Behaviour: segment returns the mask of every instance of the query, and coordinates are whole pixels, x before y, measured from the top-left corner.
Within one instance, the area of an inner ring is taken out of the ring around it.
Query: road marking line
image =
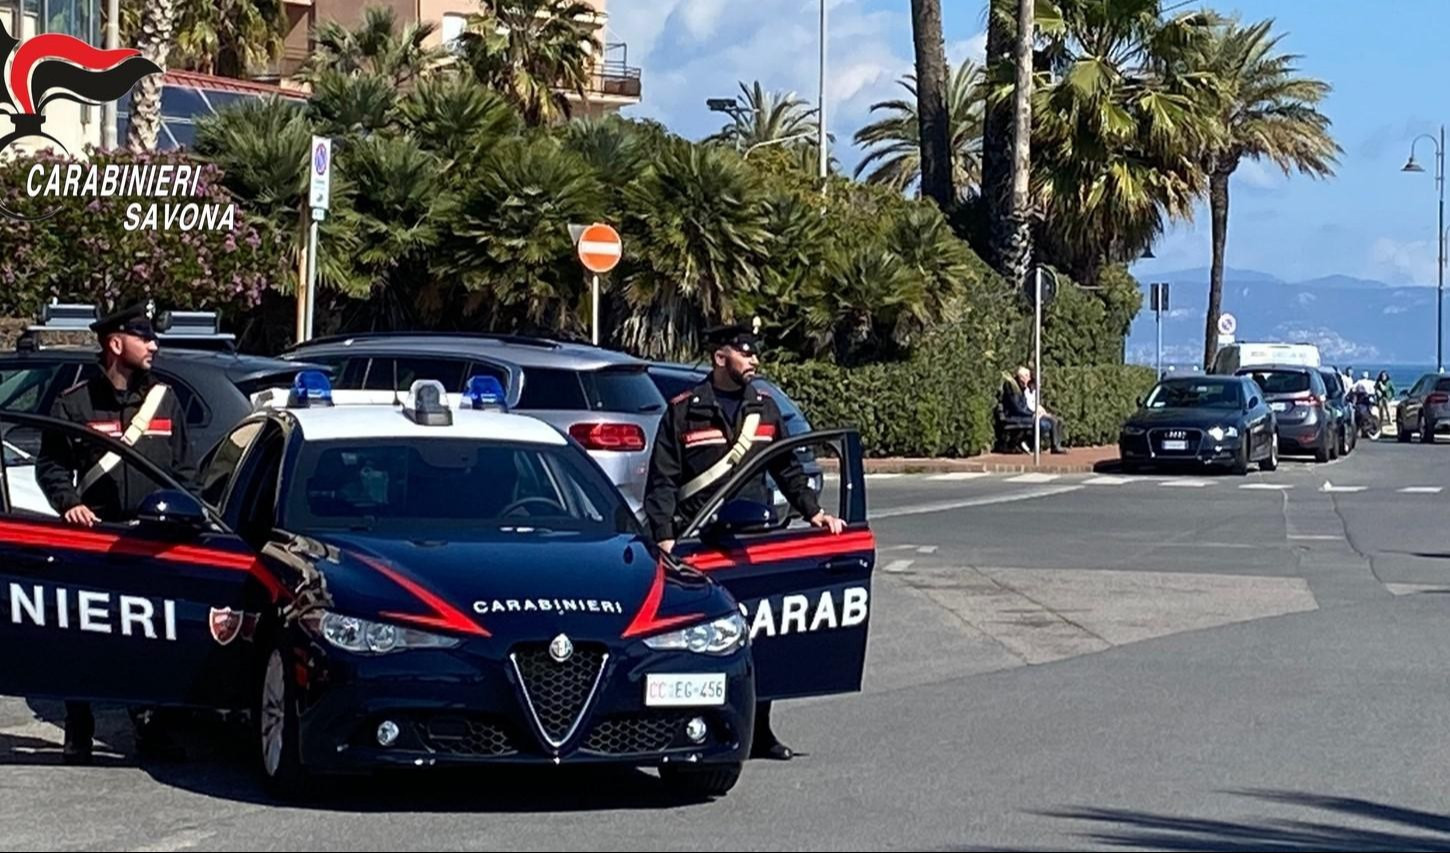
[[[131,848],[140,853],[170,853],[195,847],[215,836],[215,831],[189,829],[182,830],[151,844]]]
[[[1399,489],[1399,492],[1405,494],[1438,494],[1442,492],[1443,487],[1427,486],[1416,486]]]
[[[1330,493],[1353,493],[1365,491],[1367,487],[1363,486],[1336,486],[1326,481],[1319,491]]]
[[[1339,541],[1343,537],[1334,535],[1293,534],[1288,536],[1288,539],[1293,540],[1322,541]]]
[[[1295,486],[1288,484],[1254,483],[1244,484],[1239,486],[1240,489],[1249,490],[1273,490],[1278,491],[1291,490]]]
[[[1059,475],[1042,473],[1027,473],[1014,477],[1008,478],[1005,482],[1029,484],[1039,484],[1052,482],[1059,479]]]
[[[1160,485],[1164,487],[1189,488],[1203,488],[1212,484],[1210,482],[1201,480],[1172,480],[1162,482]]]
[[[884,571],[890,573],[905,573],[914,562],[914,560],[904,559],[898,559],[890,562],[884,567]]]
[[[865,475],[867,480],[878,479],[894,479],[904,476],[902,473],[869,473]]]
[[[917,553],[930,555],[931,554],[935,554],[938,550],[938,546],[921,546],[916,549]]]
[[[1080,484],[1039,489],[1001,495],[949,501],[945,501],[891,508],[878,511],[868,511],[868,519],[873,520],[945,511],[1029,500],[1074,492],[1083,488]]]
[[[1099,476],[1084,481],[1084,485],[1118,486],[1126,484],[1133,481],[1133,478],[1112,476]]]
[[[955,472],[933,475],[926,479],[933,481],[960,481],[971,480],[989,476],[989,473],[984,471],[970,471],[966,472]]]

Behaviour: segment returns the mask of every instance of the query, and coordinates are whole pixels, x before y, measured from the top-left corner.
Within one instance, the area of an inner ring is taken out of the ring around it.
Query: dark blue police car
[[[0,639],[25,652],[0,658],[0,693],[251,711],[256,721],[256,756],[267,782],[282,794],[304,794],[310,773],[385,767],[486,764],[619,764],[656,767],[675,791],[718,796],[734,786],[750,748],[756,701],[859,690],[864,662],[875,542],[866,522],[860,447],[853,432],[824,432],[780,442],[727,479],[680,538],[673,557],[661,554],[602,470],[574,440],[542,421],[497,410],[498,383],[481,377],[453,408],[439,384],[419,381],[397,406],[335,406],[323,375],[306,371],[284,407],[253,413],[217,444],[192,495],[118,441],[33,414],[0,413],[0,421],[60,432],[78,442],[98,442],[155,482],[135,520],[83,529],[11,506],[0,506]],[[731,499],[775,457],[810,442],[842,459],[840,514],[850,525],[842,536],[784,522],[764,506]]]

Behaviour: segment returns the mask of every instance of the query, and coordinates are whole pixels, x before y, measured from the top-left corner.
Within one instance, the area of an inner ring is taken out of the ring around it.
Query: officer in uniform
[[[188,486],[195,474],[188,459],[184,414],[175,394],[149,373],[157,350],[157,338],[147,305],[135,305],[105,316],[91,325],[101,344],[101,372],[60,394],[52,408],[50,416],[86,426],[120,440]],[[51,431],[44,434],[36,466],[36,479],[53,508],[72,524],[89,527],[101,522],[122,522],[134,517],[143,499],[155,488],[155,482],[98,444],[75,441]],[[63,757],[68,764],[90,762],[95,722],[88,702],[68,702]],[[139,750],[173,755],[176,749],[158,729],[150,710],[132,709]]]
[[[759,362],[759,340],[750,328],[742,325],[726,325],[706,330],[706,341],[712,352],[712,372],[707,380],[670,401],[655,438],[644,503],[645,518],[655,539],[666,552],[673,548],[680,526],[707,502],[715,486],[724,481],[736,467],[786,433],[777,403],[752,385]],[[845,523],[822,510],[802,468],[792,453],[780,457],[769,472],[792,507],[813,525],[840,534]],[[777,739],[770,725],[770,702],[758,704],[752,757],[790,760],[793,752]],[[758,481],[750,484],[740,496],[764,503],[770,502],[764,471]]]

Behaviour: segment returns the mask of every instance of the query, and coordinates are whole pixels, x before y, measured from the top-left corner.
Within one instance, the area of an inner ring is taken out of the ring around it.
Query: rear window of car
[[[1438,379],[1434,390],[1444,392],[1450,391],[1450,378],[1446,378],[1442,379]]]
[[[588,407],[578,373],[574,371],[549,368],[525,368],[518,408],[528,410],[586,410]]]
[[[0,410],[34,413],[39,412],[58,370],[62,368],[73,371],[75,365],[71,363],[54,364],[20,367],[0,367]]]
[[[1307,372],[1295,371],[1254,371],[1250,375],[1263,390],[1265,394],[1271,395],[1275,394],[1298,393],[1311,390],[1311,381],[1310,376]]]
[[[658,412],[664,409],[665,401],[660,391],[643,368],[593,370],[579,374],[587,402],[592,410],[625,413]]]
[[[650,377],[664,398],[668,400],[695,387],[701,380],[694,375],[662,370],[655,370],[650,372]]]

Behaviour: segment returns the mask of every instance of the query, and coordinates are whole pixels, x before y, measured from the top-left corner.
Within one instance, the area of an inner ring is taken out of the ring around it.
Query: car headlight
[[[730,654],[743,646],[747,637],[746,620],[737,612],[714,620],[700,623],[683,629],[660,634],[644,639],[645,645],[652,649],[662,651],[687,651],[720,656]]]
[[[1140,436],[1146,433],[1144,428],[1131,425],[1125,425],[1122,430],[1122,434],[1129,436]]]
[[[1216,441],[1222,441],[1226,438],[1236,438],[1239,434],[1237,427],[1233,426],[1224,427],[1222,426],[1216,426],[1208,430],[1208,435]]]
[[[461,641],[457,638],[439,635],[391,624],[372,621],[325,611],[317,611],[303,618],[304,623],[315,633],[337,648],[363,655],[379,655],[414,649],[443,649],[457,647]]]

